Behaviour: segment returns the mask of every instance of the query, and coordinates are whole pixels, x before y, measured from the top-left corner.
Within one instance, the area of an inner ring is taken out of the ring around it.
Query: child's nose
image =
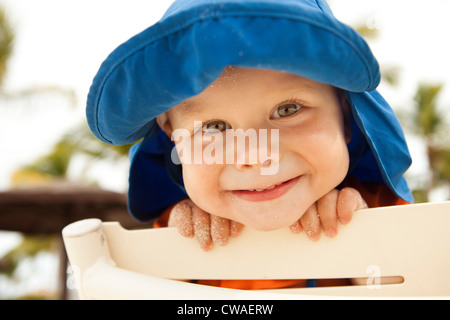
[[[242,163],[243,164],[237,163],[236,166],[238,170],[255,170],[259,171],[260,176],[261,175],[274,175],[278,173],[279,166],[279,162],[278,160],[274,161],[273,159],[267,158],[264,161],[260,161],[254,164]]]
[[[242,150],[237,150],[236,160],[235,164],[238,169],[248,169],[252,168],[257,169],[261,169],[271,167],[279,163],[279,149],[273,149],[269,151],[266,146],[255,147],[249,146]]]
[[[270,167],[273,163],[272,159],[266,158],[265,160],[261,160],[259,159],[255,161],[249,161],[248,157],[244,157],[246,158],[238,158],[236,164],[235,164],[238,169],[257,168]]]
[[[238,131],[236,132],[234,148],[227,151],[233,151],[234,153],[233,158],[235,167],[241,170],[253,168],[254,169],[260,169],[268,171],[266,168],[271,168],[278,165],[279,161],[279,142],[278,131],[269,133],[268,135],[267,130],[255,130],[251,131]]]

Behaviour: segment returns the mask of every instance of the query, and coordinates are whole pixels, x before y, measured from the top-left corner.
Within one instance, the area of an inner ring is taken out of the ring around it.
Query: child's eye
[[[215,133],[219,131],[221,132],[231,128],[226,122],[219,120],[215,120],[217,121],[212,121],[204,125],[202,131],[206,133]]]
[[[294,114],[300,110],[301,108],[301,106],[295,103],[287,103],[278,107],[271,116],[271,119],[287,117]]]

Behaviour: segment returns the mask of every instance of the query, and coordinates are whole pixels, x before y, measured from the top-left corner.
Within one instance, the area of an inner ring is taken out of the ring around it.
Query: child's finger
[[[192,210],[192,217],[194,233],[195,237],[199,242],[201,247],[205,250],[209,250],[211,244],[210,227],[210,215],[195,205]]]
[[[211,228],[211,236],[213,243],[221,246],[225,245],[228,241],[228,240],[230,233],[230,220],[220,217],[212,215],[210,216]]]
[[[318,212],[323,229],[325,233],[328,237],[333,237],[337,235],[338,226],[337,207],[337,203],[339,191],[334,189],[317,201],[317,206]]]
[[[321,227],[320,226],[320,221],[317,210],[316,203],[314,203],[305,213],[300,219],[301,225],[307,235],[311,240],[315,241],[319,240],[320,236]]]
[[[244,227],[244,225],[238,222],[231,220],[230,221],[230,236],[233,237],[237,237],[241,232]]]
[[[362,197],[360,193],[356,189],[347,187],[343,189],[339,192],[337,206],[337,212],[339,221],[343,224],[348,224],[351,220],[355,211],[360,209],[367,208],[367,204]]]
[[[168,227],[175,227],[183,237],[192,238],[194,235],[194,231],[192,217],[192,208],[189,200],[184,200],[175,205],[172,209],[170,215],[168,223]]]
[[[298,234],[299,233],[303,230],[300,220],[297,221],[292,225],[288,228],[295,234]]]

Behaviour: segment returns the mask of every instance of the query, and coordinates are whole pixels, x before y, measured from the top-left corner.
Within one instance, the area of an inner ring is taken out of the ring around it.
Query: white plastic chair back
[[[324,236],[317,242],[310,241],[304,233],[296,235],[287,230],[261,232],[245,228],[242,234],[223,247],[215,247],[209,252],[202,251],[195,239],[182,238],[175,229],[170,228],[127,231],[116,222],[102,222],[97,219],[82,220],[67,226],[62,232],[69,260],[76,277],[80,297],[86,299],[318,299],[341,298],[450,298],[450,202],[443,202],[359,210],[349,225],[339,227],[338,235],[331,239]],[[346,278],[364,278],[362,285],[338,287],[265,290],[258,291],[236,290],[206,286],[175,280],[204,279],[324,279]],[[381,284],[380,277],[403,276],[404,282],[396,284]]]

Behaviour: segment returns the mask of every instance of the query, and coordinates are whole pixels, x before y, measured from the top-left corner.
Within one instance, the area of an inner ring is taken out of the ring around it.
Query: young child
[[[177,0],[168,10],[160,22],[132,38],[114,51],[103,64],[95,78],[88,97],[87,118],[92,131],[100,140],[113,144],[133,143],[142,138],[131,150],[130,184],[128,201],[131,214],[140,221],[158,218],[157,226],[174,226],[186,237],[195,236],[206,251],[212,244],[225,245],[229,236],[237,236],[244,226],[262,230],[270,230],[289,227],[294,233],[304,230],[312,240],[319,240],[321,229],[330,237],[336,236],[338,223],[348,223],[358,208],[403,204],[414,201],[403,176],[411,161],[400,125],[392,109],[376,91],[380,78],[378,65],[366,43],[354,30],[336,20],[324,0],[195,0]],[[268,288],[299,285],[298,280],[269,282],[253,281],[223,281],[217,285],[238,288]],[[236,143],[243,135],[248,143]]]

